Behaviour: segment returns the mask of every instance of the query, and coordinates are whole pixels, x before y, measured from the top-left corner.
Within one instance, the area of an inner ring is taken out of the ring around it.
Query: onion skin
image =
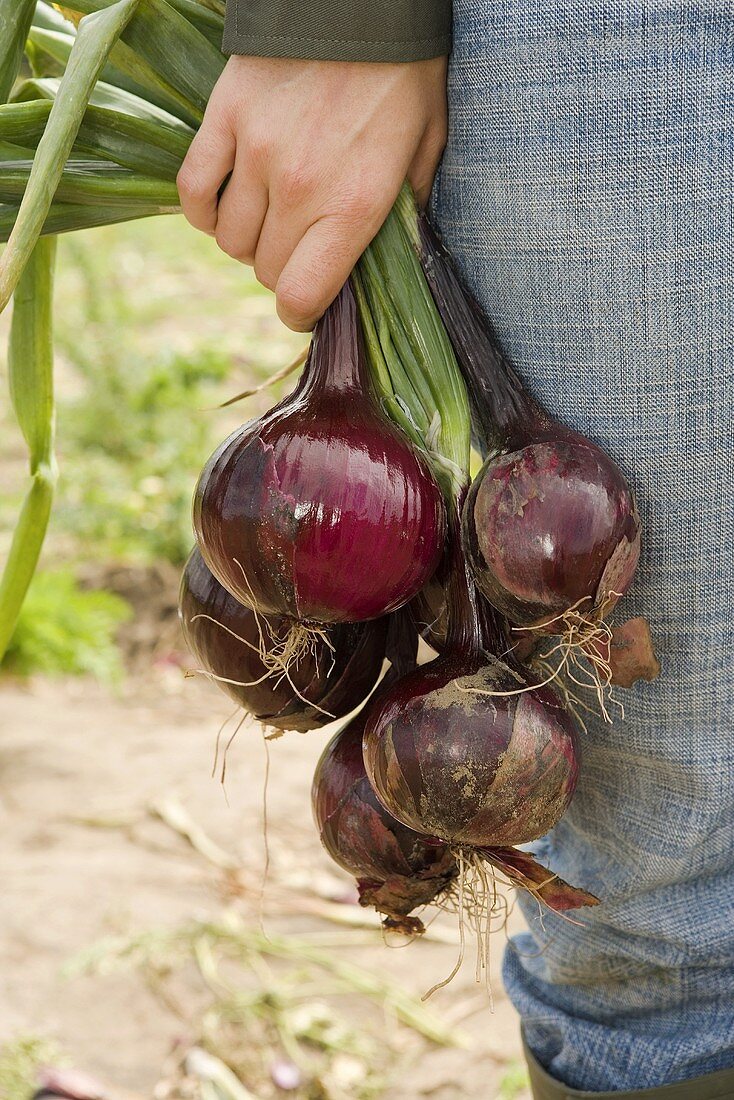
[[[516,626],[537,626],[574,608],[591,620],[604,618],[631,584],[640,555],[640,523],[632,491],[617,464],[597,445],[553,418],[528,392],[504,356],[489,321],[457,273],[452,258],[423,214],[418,216],[417,245],[431,291],[454,347],[470,396],[475,440],[487,460],[470,489],[463,516],[463,546],[483,595]],[[556,632],[565,633],[563,623]]]
[[[303,379],[293,394],[263,418],[241,426],[212,456],[201,475],[194,497],[194,528],[204,559],[215,576],[238,600],[268,615],[279,615],[309,623],[350,622],[377,618],[406,604],[435,571],[444,545],[446,518],[442,495],[426,463],[404,435],[382,415],[371,394],[353,294],[348,283],[316,327]]]
[[[450,652],[402,679],[369,710],[363,745],[366,771],[383,805],[406,826],[452,844],[483,848],[522,844],[546,834],[558,821],[570,803],[578,777],[580,754],[575,724],[554,691],[547,685],[507,696],[489,694],[519,690],[525,678],[496,658],[470,658]]]
[[[456,874],[456,862],[446,845],[422,837],[396,820],[379,801],[366,776],[362,754],[362,738],[365,716],[360,714],[338,733],[326,747],[315,772],[312,790],[313,815],[323,844],[334,861],[357,878],[360,904],[373,907],[387,916],[391,924],[419,932],[423,927],[414,919],[406,926],[405,919],[415,907],[427,904],[442,892]]]
[[[604,617],[631,585],[640,555],[640,521],[628,484],[614,462],[600,449],[584,440],[565,438],[533,443],[511,453],[487,461],[470,488],[463,514],[463,545],[481,592],[515,625],[526,627],[565,613],[570,608]]]
[[[310,648],[289,669],[289,678],[277,673],[270,675],[259,654],[260,644],[270,642],[270,631],[276,638],[285,639],[291,627],[290,620],[259,616],[262,629],[262,638],[255,613],[234,599],[212,575],[198,549],[194,549],[184,569],[179,598],[179,613],[185,640],[196,659],[207,672],[238,683],[215,682],[239,705],[259,720],[278,729],[303,732],[317,728],[352,711],[365,699],[377,681],[385,654],[388,628],[388,619],[332,627],[327,634],[333,653],[322,639],[315,637]]]

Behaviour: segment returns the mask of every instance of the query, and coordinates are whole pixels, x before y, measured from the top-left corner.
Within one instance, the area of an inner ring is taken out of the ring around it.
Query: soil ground
[[[116,695],[85,680],[0,685],[0,808],[3,896],[0,905],[0,1043],[22,1033],[57,1037],[75,1065],[136,1096],[153,1096],[172,1046],[181,1039],[181,1023],[131,971],[70,977],[63,969],[69,960],[113,932],[174,926],[196,916],[221,914],[226,904],[242,905],[252,919],[245,895],[258,889],[264,856],[262,816],[265,746],[255,727],[242,729],[228,754],[226,797],[210,774],[216,730],[228,707],[218,691],[200,680],[184,680],[180,669],[163,661]],[[271,868],[264,896],[265,930],[300,937],[333,935],[334,951],[374,973],[387,975],[418,996],[452,969],[457,954],[455,920],[442,914],[432,929],[437,935],[396,951],[384,946],[379,931],[344,929],[309,909],[302,899],[328,910],[327,897],[348,897],[351,883],[335,869],[321,849],[309,812],[310,776],[329,733],[320,731],[305,736],[291,735],[270,743],[268,809]],[[475,984],[473,959],[469,956],[459,976],[429,1004],[442,1022],[458,1022],[471,1044],[467,1050],[422,1043],[379,1094],[387,1100],[427,1097],[528,1100],[522,1086],[508,1085],[508,1074],[521,1058],[516,1016],[501,988],[498,971],[504,936],[493,939],[492,984],[496,1008],[491,1014],[483,989]],[[205,857],[150,811],[164,799],[174,799],[218,847],[242,866],[240,899],[215,861]],[[346,1010],[357,1027],[365,1001],[356,996]],[[283,904],[284,883],[294,902]],[[343,904],[340,911],[357,914],[357,908]],[[518,928],[521,917],[514,915],[509,928]]]

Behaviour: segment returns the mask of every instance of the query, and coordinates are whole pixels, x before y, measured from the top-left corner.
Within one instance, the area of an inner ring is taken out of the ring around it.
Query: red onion
[[[199,663],[238,704],[261,721],[276,728],[301,731],[317,728],[354,710],[369,694],[378,678],[386,652],[388,620],[384,618],[362,623],[336,625],[321,635],[314,635],[312,642],[285,671],[278,657],[278,649],[286,645],[291,623],[286,619],[260,616],[234,599],[212,575],[198,549],[193,549],[183,573],[179,601],[179,613],[186,642]]]
[[[470,393],[475,434],[487,458],[468,495],[463,516],[464,546],[481,591],[514,625],[545,629],[550,633],[582,632],[583,625],[600,621],[628,589],[637,565],[640,549],[640,523],[632,493],[622,471],[600,447],[555,420],[532,399],[501,354],[487,319],[461,282],[450,257],[424,216],[419,217],[417,242],[431,290],[454,347]]]
[[[449,585],[449,629],[445,653],[401,679],[369,708],[364,737],[365,772],[386,809],[407,827],[460,847],[481,848],[519,844],[541,837],[560,819],[573,795],[579,768],[579,749],[575,723],[552,688],[535,685],[531,676],[511,658],[497,614],[479,601],[454,534]]]
[[[357,878],[360,904],[373,907],[387,916],[389,925],[409,931],[422,931],[418,918],[407,918],[412,910],[432,901],[443,892],[456,873],[456,862],[445,845],[427,840],[397,821],[378,800],[366,776],[362,753],[362,738],[365,716],[363,711],[339,732],[328,744],[316,769],[312,790],[313,813],[322,843],[336,863]]]
[[[212,456],[199,479],[194,502],[194,526],[203,557],[214,575],[237,599],[263,613],[311,623],[337,623],[377,618],[405,604],[431,576],[440,558],[445,532],[445,511],[442,496],[425,462],[403,434],[382,414],[372,395],[352,290],[348,283],[316,327],[303,378],[294,393],[261,419],[242,425]]]

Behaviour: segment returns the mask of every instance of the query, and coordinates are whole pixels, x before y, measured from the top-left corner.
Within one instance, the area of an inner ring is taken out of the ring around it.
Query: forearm
[[[266,0],[228,0],[223,48],[226,53],[243,55],[327,60],[405,62],[428,59],[448,54],[451,43],[451,0],[372,0],[367,4],[356,5],[350,0]]]

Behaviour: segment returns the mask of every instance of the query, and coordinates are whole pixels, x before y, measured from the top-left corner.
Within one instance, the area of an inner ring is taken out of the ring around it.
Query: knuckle
[[[267,164],[270,160],[272,156],[274,145],[272,135],[263,129],[257,129],[248,134],[247,141],[247,145],[250,159],[256,166],[261,167]]]
[[[375,195],[363,190],[355,190],[342,196],[341,209],[343,219],[351,225],[374,224],[379,224],[380,218],[378,212],[379,202]]]
[[[313,167],[307,162],[292,161],[282,169],[278,182],[278,189],[281,202],[287,206],[297,205],[313,191],[315,181]]]

